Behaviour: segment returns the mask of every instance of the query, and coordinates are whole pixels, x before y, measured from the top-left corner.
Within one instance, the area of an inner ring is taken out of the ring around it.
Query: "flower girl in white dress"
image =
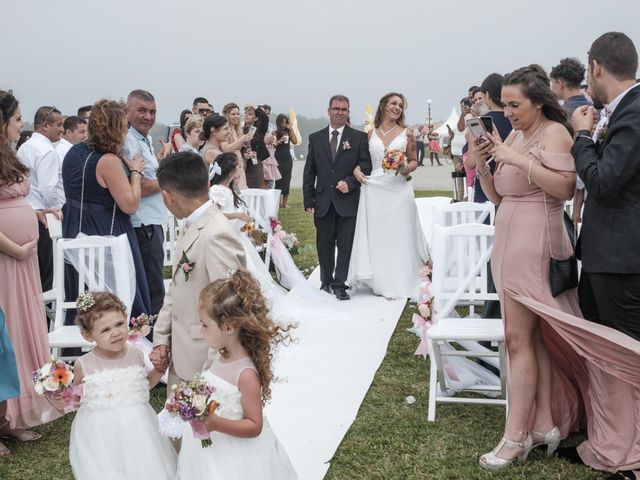
[[[263,414],[263,405],[271,396],[270,384],[273,377],[271,361],[274,346],[288,339],[287,329],[275,324],[268,316],[268,310],[258,284],[251,274],[244,270],[237,270],[227,279],[220,279],[205,287],[200,295],[199,313],[202,325],[202,333],[210,347],[220,352],[211,366],[202,373],[206,381],[217,390],[213,394],[219,406],[214,413],[209,414],[205,421],[213,445],[203,449],[200,439],[195,437],[189,424],[184,425],[178,464],[178,478],[183,480],[204,479],[247,480],[251,479],[270,480],[292,480],[298,477],[286,453]]]
[[[76,320],[85,339],[96,342],[96,347],[90,352],[76,360],[74,368],[74,383],[82,386],[80,405],[72,424],[69,451],[70,463],[76,480],[162,480],[175,479],[177,455],[169,440],[159,433],[157,417],[149,402],[149,388],[158,382],[163,373],[153,370],[147,376],[142,351],[127,344],[129,330],[125,305],[114,295],[107,292],[87,292],[78,299]]]

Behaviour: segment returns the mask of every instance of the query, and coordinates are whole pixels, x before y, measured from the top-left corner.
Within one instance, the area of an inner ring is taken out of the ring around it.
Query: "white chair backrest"
[[[258,225],[265,231],[271,233],[270,220],[271,216],[277,218],[278,214],[281,191],[278,189],[246,189],[241,191],[242,200],[245,202],[249,215],[253,217]]]
[[[449,197],[439,197],[423,197],[415,199],[417,209],[420,222],[425,238],[429,244],[431,244],[432,236],[433,210],[436,206],[449,204],[453,199]]]
[[[438,205],[434,207],[433,223],[442,226],[450,226],[471,223],[484,223],[487,218],[489,218],[490,225],[494,225],[495,207],[491,202],[480,203],[468,202],[457,202],[452,204],[442,205]]]
[[[59,239],[56,245],[57,253],[56,283],[61,287],[56,290],[56,308],[55,329],[63,327],[66,310],[76,309],[76,298],[87,290],[100,291],[110,291],[118,296],[130,314],[136,289],[135,269],[130,248],[126,234],[117,237],[109,236],[89,236],[73,239]],[[71,300],[65,301],[64,277],[65,273],[65,263],[71,265],[76,269],[78,277],[78,292],[69,292]]]
[[[434,320],[448,316],[455,307],[460,304],[476,304],[489,300],[498,300],[497,293],[488,293],[488,262],[491,255],[495,227],[476,223],[445,227],[434,225],[433,230],[432,255],[433,264],[432,285],[432,293],[435,298]]]
[[[175,246],[180,233],[180,231],[182,224],[182,220],[176,219],[170,212],[168,215],[169,220],[167,224],[163,225],[164,243],[164,266],[173,267],[173,257],[175,253]]]
[[[56,246],[57,242],[62,236],[62,222],[53,214],[47,212],[46,216],[48,231],[50,237],[52,241],[53,263],[53,276],[52,289],[54,292],[58,284],[56,282],[56,270],[57,272],[56,259],[57,251]]]

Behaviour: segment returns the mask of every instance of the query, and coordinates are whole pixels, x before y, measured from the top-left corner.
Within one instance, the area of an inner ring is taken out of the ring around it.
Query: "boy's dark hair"
[[[197,198],[208,194],[209,184],[208,170],[203,159],[199,154],[191,152],[180,152],[171,154],[164,158],[160,163],[156,173],[159,185],[162,190],[173,190],[187,198]]]
[[[85,106],[79,107],[77,111],[77,116],[82,116],[82,114],[87,112],[91,112],[93,105],[87,105]]]
[[[560,61],[559,65],[554,66],[551,70],[550,74],[550,78],[564,81],[568,88],[578,88],[582,83],[584,81],[585,69],[584,65],[576,58],[565,58]]]
[[[589,65],[595,60],[609,71],[613,77],[620,81],[635,79],[638,67],[638,55],[635,47],[631,39],[623,33],[619,32],[609,32],[604,34],[594,41],[588,53],[588,59]]]
[[[77,129],[79,125],[86,125],[87,121],[84,119],[77,116],[71,116],[66,118],[63,124],[64,131],[70,130],[73,131]]]

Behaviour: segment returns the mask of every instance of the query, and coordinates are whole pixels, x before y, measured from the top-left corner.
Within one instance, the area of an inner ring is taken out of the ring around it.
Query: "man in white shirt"
[[[73,145],[86,141],[88,134],[87,120],[84,119],[77,116],[70,116],[64,120],[63,127],[64,133],[60,141],[54,146],[59,158],[61,167],[66,155]]]
[[[17,155],[21,162],[29,168],[30,193],[27,198],[34,210],[59,210],[65,202],[64,192],[62,182],[60,161],[53,144],[59,141],[63,132],[63,118],[61,112],[54,107],[44,105],[37,110],[34,120],[34,134],[18,150]],[[53,255],[51,239],[45,225],[39,223],[38,255],[42,287],[43,291],[51,290],[53,278]]]

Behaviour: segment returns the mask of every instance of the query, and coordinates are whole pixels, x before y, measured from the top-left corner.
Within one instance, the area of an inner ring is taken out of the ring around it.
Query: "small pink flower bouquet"
[[[270,225],[274,235],[274,237],[278,238],[285,246],[289,252],[293,255],[299,253],[299,249],[300,243],[295,234],[293,233],[288,233],[283,229],[281,224],[279,220],[275,217],[270,217]]]
[[[79,407],[76,396],[79,394],[79,390],[72,384],[74,376],[73,367],[64,362],[59,360],[52,356],[49,362],[44,365],[39,369],[34,371],[32,375],[32,379],[36,393],[40,396],[44,396],[51,401],[61,396],[64,402],[64,412],[67,413]]]
[[[137,342],[140,338],[145,337],[151,332],[153,324],[157,318],[157,315],[152,315],[142,314],[137,317],[132,317],[130,321],[130,326],[128,338],[130,342]]]
[[[212,396],[215,391],[214,387],[210,386],[202,376],[198,374],[191,380],[186,382],[182,382],[178,385],[173,385],[164,407],[170,415],[190,424],[195,437],[201,440],[202,448],[209,447],[212,443],[209,432],[204,422],[207,416],[214,412],[218,408],[219,404],[214,400]]]

